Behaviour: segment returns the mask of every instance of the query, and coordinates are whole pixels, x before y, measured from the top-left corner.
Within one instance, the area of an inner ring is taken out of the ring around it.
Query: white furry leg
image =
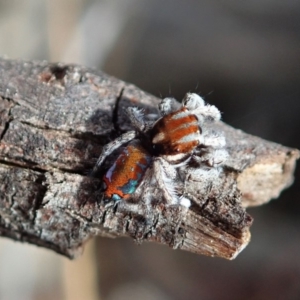
[[[153,169],[159,188],[161,189],[166,200],[170,205],[177,205],[179,204],[189,208],[190,204],[190,200],[187,200],[189,199],[183,197],[179,197],[176,191],[176,183],[175,181],[177,176],[177,172],[175,168],[173,166],[163,159],[158,157],[154,161],[153,165]]]
[[[95,175],[100,168],[106,158],[115,150],[124,144],[132,140],[136,137],[136,132],[134,131],[130,131],[123,134],[116,139],[111,142],[107,144],[103,147],[102,152],[97,161],[93,169],[91,174],[92,176]]]

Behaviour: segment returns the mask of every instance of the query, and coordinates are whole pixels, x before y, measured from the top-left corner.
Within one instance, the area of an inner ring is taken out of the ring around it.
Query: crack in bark
[[[0,136],[0,144],[3,139],[5,135],[9,128],[10,123],[14,120],[13,119],[11,112],[12,108],[15,107],[16,104],[11,99],[5,98],[0,97],[1,98],[4,100],[8,100],[6,101],[11,102],[15,104],[13,106],[9,107],[7,117],[8,115],[8,120],[5,122],[3,131],[2,132]]]
[[[40,187],[37,192],[36,195],[35,202],[32,209],[33,213],[33,224],[34,224],[36,219],[37,213],[38,210],[43,207],[43,201],[48,189],[47,179],[45,175],[46,174],[42,174],[36,179],[35,183],[39,185]]]
[[[9,125],[12,120],[8,120],[10,121],[5,122],[4,128],[0,136],[0,143],[4,137],[4,136],[8,130],[9,129]]]
[[[20,163],[22,162],[18,163],[17,161],[11,161],[0,159],[0,164],[7,166],[20,168],[23,169],[28,170],[28,169],[39,172],[40,173],[44,173],[48,171],[50,171],[49,170],[37,167],[34,167],[34,165],[38,165],[29,161],[23,160],[24,162],[24,164]]]
[[[98,142],[98,141],[102,139],[104,139],[103,140],[107,138],[106,135],[100,134],[102,135],[98,135],[91,132],[70,132],[69,130],[65,130],[60,128],[54,128],[50,127],[47,125],[44,126],[31,123],[27,121],[21,120],[19,120],[20,123],[28,126],[35,129],[38,129],[49,132],[58,133],[62,136],[69,138],[74,138],[79,139],[82,141],[92,141],[97,143],[97,141],[99,145],[103,145]],[[10,120],[11,121],[14,119]]]

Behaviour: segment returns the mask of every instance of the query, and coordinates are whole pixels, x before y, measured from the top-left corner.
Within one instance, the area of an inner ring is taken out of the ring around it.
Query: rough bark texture
[[[136,87],[97,71],[74,65],[50,64],[46,62],[28,62],[0,59],[0,235],[45,247],[72,258],[81,252],[83,244],[94,235],[114,237],[121,236],[130,236],[138,242],[153,241],[196,253],[232,259],[249,243],[252,219],[245,210],[246,206],[260,205],[278,196],[281,191],[292,183],[295,162],[299,155],[298,151],[251,136],[222,123],[215,125],[225,133],[230,158],[217,182],[204,183],[189,175],[184,184],[186,194],[193,202],[189,210],[179,206],[164,206],[161,191],[153,187],[152,193],[154,201],[152,210],[147,209],[142,195],[138,205],[134,206],[105,204],[101,200],[101,179],[86,176],[93,166],[101,151],[103,145],[131,127],[122,109],[130,105],[144,107],[147,113],[157,112],[158,99],[141,91]]]

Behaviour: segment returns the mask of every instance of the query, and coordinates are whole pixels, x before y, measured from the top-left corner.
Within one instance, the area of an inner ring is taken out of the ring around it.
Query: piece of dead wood
[[[124,108],[130,106],[143,107],[147,113],[157,113],[158,99],[140,90],[136,87],[97,71],[74,65],[50,64],[46,62],[29,62],[0,59],[0,187],[0,235],[45,247],[72,258],[80,253],[85,242],[95,235],[114,237],[121,236],[130,236],[140,243],[144,241],[153,241],[196,253],[232,259],[249,243],[252,217],[245,212],[245,207],[259,205],[279,196],[281,191],[292,183],[295,162],[299,155],[298,150],[288,148],[244,133],[221,123],[214,125],[224,132],[230,157],[224,171],[216,182],[206,184],[190,176],[186,178],[185,193],[192,201],[192,206],[187,210],[180,206],[171,206],[153,205],[153,211],[146,210],[143,204],[146,199],[141,199],[139,207],[133,210],[126,206],[118,205],[114,207],[101,202],[101,179],[84,176],[90,171],[101,152],[102,146],[122,132],[129,129],[130,125],[124,113]],[[162,198],[161,191],[153,187],[153,197],[158,200]]]

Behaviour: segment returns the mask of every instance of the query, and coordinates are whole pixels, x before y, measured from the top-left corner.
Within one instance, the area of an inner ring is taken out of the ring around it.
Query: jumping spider
[[[196,173],[205,180],[213,173],[218,174],[220,165],[226,160],[227,153],[225,149],[225,138],[221,135],[205,128],[207,123],[220,120],[220,112],[215,106],[206,104],[200,96],[194,93],[187,93],[182,102],[181,108],[174,98],[166,98],[162,100],[159,106],[161,117],[155,122],[146,121],[142,110],[135,107],[127,108],[127,114],[131,123],[135,130],[127,132],[105,146],[93,170],[94,175],[101,167],[105,159],[114,151],[123,145],[127,145],[103,177],[104,193],[104,199],[118,201],[132,198],[138,187],[143,183],[145,178],[152,178],[145,184],[156,184],[161,190],[167,204],[176,205],[190,206],[190,200],[178,194],[176,180],[178,176],[177,169],[184,166],[188,171],[188,164],[191,159],[198,164]]]

